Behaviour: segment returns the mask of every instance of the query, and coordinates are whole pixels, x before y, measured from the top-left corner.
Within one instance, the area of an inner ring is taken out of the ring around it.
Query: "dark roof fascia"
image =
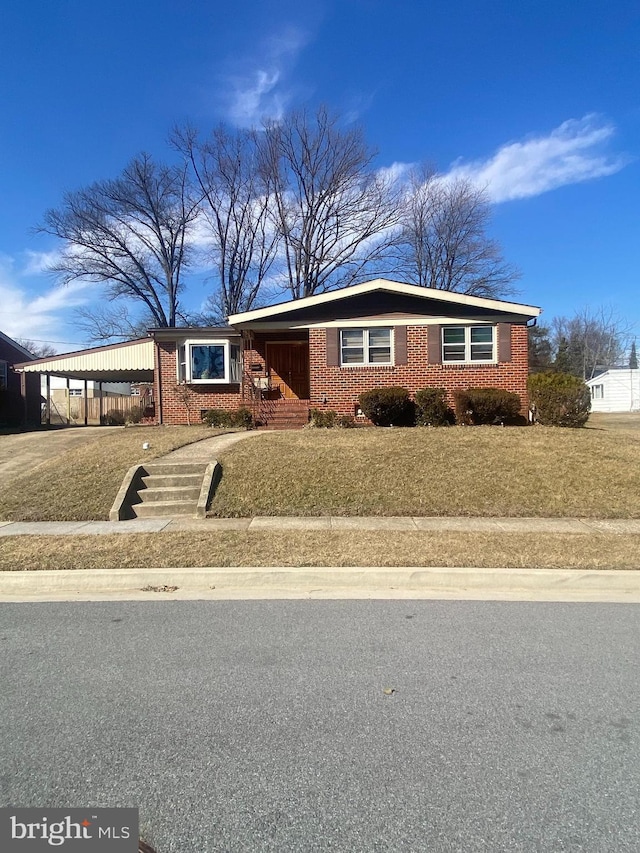
[[[23,355],[27,356],[29,360],[33,361],[35,358],[31,352],[11,338],[7,335],[0,331],[0,337],[3,341]]]
[[[166,341],[171,341],[184,338],[201,336],[204,337],[241,337],[241,332],[236,328],[231,326],[211,327],[194,327],[166,327],[151,329],[148,330],[149,335],[155,340]]]

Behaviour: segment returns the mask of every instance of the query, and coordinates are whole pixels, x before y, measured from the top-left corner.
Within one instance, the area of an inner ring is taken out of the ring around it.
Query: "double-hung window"
[[[8,362],[0,360],[0,388],[6,388],[8,385]]]
[[[240,352],[240,346],[227,340],[215,341],[186,341],[178,347],[178,375],[179,381],[192,383],[221,384],[226,384],[239,382],[241,377]]]
[[[591,386],[591,396],[593,400],[600,399],[604,399],[604,386],[605,385],[601,384]]]
[[[380,365],[392,365],[392,330],[388,328],[381,328],[376,327],[367,329],[345,329],[340,332],[341,365],[345,366]]]
[[[496,361],[495,348],[496,341],[495,326],[450,326],[442,328],[442,362],[447,363],[467,363],[471,362],[480,363],[492,363]]]

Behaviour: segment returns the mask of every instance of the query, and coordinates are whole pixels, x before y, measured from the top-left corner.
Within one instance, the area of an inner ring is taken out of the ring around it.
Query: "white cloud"
[[[227,90],[225,101],[226,112],[230,121],[238,126],[247,127],[259,125],[263,119],[280,120],[293,96],[293,88],[286,83],[287,76],[307,40],[306,34],[294,27],[285,27],[279,34],[266,40],[258,50],[259,55],[254,61],[243,59],[243,70],[232,72],[226,76],[224,83]]]
[[[87,290],[91,285],[79,282],[63,287],[49,287],[37,293],[30,292],[31,288],[20,283],[13,259],[3,256],[0,261],[0,330],[13,338],[22,338],[59,341],[63,337],[69,337],[69,331],[61,331],[69,321],[69,309],[85,304],[90,300]]]
[[[26,263],[22,273],[24,275],[37,275],[47,272],[59,259],[62,253],[58,250],[54,250],[47,252],[28,250],[24,253],[26,258]]]
[[[536,196],[562,186],[578,183],[614,174],[623,168],[629,161],[627,157],[610,154],[604,150],[615,133],[615,126],[594,113],[579,119],[569,119],[546,135],[532,136],[524,140],[505,144],[489,159],[466,163],[457,161],[445,176],[450,179],[463,178],[486,188],[491,200],[496,203]]]

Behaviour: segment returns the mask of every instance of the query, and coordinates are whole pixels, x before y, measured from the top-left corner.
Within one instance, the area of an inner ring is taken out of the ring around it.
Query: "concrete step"
[[[197,502],[201,488],[201,484],[179,487],[152,487],[139,490],[138,495],[143,503],[152,502],[178,501],[180,502],[189,501],[190,503]]]
[[[180,462],[154,462],[143,465],[145,470],[149,476],[165,475],[197,474],[203,477],[206,467],[206,463],[198,462],[192,462],[188,463]]]
[[[133,505],[132,509],[134,514],[138,518],[151,518],[181,516],[195,516],[196,512],[196,501],[176,501],[166,500],[162,501],[145,502]]]
[[[150,474],[141,478],[146,488],[158,488],[179,487],[200,486],[203,476],[203,471],[195,474]]]

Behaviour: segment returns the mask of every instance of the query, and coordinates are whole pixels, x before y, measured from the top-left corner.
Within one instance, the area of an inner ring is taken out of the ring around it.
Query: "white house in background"
[[[592,412],[605,412],[616,413],[640,411],[640,369],[620,368],[611,368],[586,381],[591,393]]]
[[[127,382],[102,382],[102,396],[129,396],[131,393],[131,383]],[[50,380],[50,385],[52,392],[56,392],[56,396],[66,397],[67,381],[64,377],[52,376]],[[80,397],[84,396],[84,381],[76,379],[69,379],[69,386],[70,396],[76,396]],[[87,396],[91,398],[99,396],[99,381],[87,380]]]

